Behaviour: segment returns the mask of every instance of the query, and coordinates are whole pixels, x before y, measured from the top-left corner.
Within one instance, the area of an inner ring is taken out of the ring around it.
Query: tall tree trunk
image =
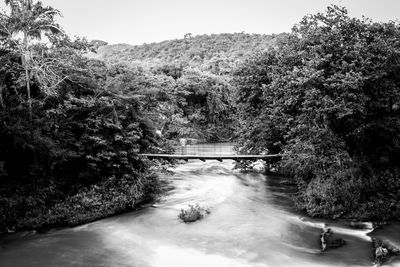
[[[4,102],[3,99],[3,94],[2,96],[3,92],[3,87],[4,86],[0,85],[0,106],[3,111],[5,108]]]
[[[28,62],[30,59],[28,53],[29,53],[28,46],[28,36],[27,32],[24,32],[24,37],[23,42],[24,46],[22,56],[22,61],[25,71],[26,85],[28,104],[29,120],[32,121],[32,111],[31,92],[30,84],[29,67]]]
[[[32,121],[32,106],[31,97],[30,80],[28,66],[25,65],[26,84],[27,93],[28,103],[29,120]]]

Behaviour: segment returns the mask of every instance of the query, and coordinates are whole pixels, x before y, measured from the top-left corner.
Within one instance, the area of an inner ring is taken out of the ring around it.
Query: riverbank
[[[84,224],[119,214],[139,209],[145,205],[153,202],[161,194],[161,182],[155,174],[141,174],[136,177],[112,178],[108,179],[85,188],[78,189],[73,195],[58,191],[56,194],[54,188],[37,185],[30,187],[20,187],[11,194],[11,193],[1,195],[0,200],[2,204],[0,210],[0,234],[32,230],[43,232],[53,228],[68,227],[72,227]],[[54,192],[51,194],[45,194],[50,191]]]

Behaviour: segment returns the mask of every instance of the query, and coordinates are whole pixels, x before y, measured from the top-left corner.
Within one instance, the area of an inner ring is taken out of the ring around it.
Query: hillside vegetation
[[[139,45],[134,46],[126,44],[106,45],[99,47],[96,54],[91,56],[95,58],[103,60],[109,63],[140,64],[149,66],[153,66],[164,63],[181,65],[184,67],[193,67],[198,68],[204,71],[209,71],[215,74],[226,74],[244,58],[249,55],[257,51],[264,51],[275,46],[277,41],[286,34],[273,35],[249,34],[245,33],[228,33],[224,34],[200,35],[194,36],[187,34],[181,39],[164,41],[159,43],[155,43]]]
[[[132,92],[144,94],[146,98],[154,97],[152,104],[158,106],[157,112],[150,115],[156,127],[167,139],[174,140],[181,137],[188,137],[208,141],[231,140],[234,134],[234,121],[233,117],[235,106],[233,100],[233,88],[231,84],[231,72],[249,55],[258,51],[265,51],[275,46],[287,34],[273,35],[235,33],[233,34],[217,34],[193,36],[187,33],[182,39],[172,40],[156,43],[133,46],[125,44],[108,45],[100,41],[93,41],[96,46],[96,53],[88,53],[89,58],[101,60],[113,69],[119,72],[117,77],[122,82],[121,86],[126,94],[131,94]]]

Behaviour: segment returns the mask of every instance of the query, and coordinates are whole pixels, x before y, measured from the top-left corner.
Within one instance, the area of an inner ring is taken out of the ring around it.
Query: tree
[[[332,217],[343,216],[362,216],[362,219],[383,219],[398,216],[400,209],[400,164],[397,159],[400,155],[400,42],[400,26],[394,22],[384,23],[375,23],[368,19],[359,19],[349,17],[345,8],[330,5],[325,13],[306,16],[293,30],[291,34],[279,42],[277,48],[255,55],[241,66],[236,72],[237,97],[242,135],[243,150],[265,150],[286,153],[280,167],[296,177],[299,188],[298,205],[308,211],[311,215]],[[385,199],[382,206],[389,207],[384,211],[378,212],[381,203],[378,199]]]
[[[59,26],[55,21],[55,17],[60,14],[59,11],[51,7],[43,7],[42,3],[40,2],[33,3],[33,0],[5,0],[6,5],[10,6],[10,14],[2,13],[0,23],[0,35],[8,41],[12,47],[16,48],[20,55],[25,74],[26,89],[27,97],[28,109],[30,120],[32,120],[31,81],[31,73],[32,61],[34,56],[32,46],[34,40],[41,40],[43,33],[60,34],[62,31]],[[22,36],[22,40],[18,39]]]
[[[177,103],[178,107],[182,110],[186,126],[191,131],[184,131],[185,137],[194,137],[206,140],[222,140],[231,136],[231,130],[229,126],[231,119],[232,110],[231,87],[226,77],[223,77],[193,69],[189,69],[183,73],[182,77],[177,80],[177,94],[182,100]]]
[[[163,140],[155,135],[154,128],[147,115],[147,110],[156,111],[158,100],[166,98],[163,85],[168,85],[174,79],[165,75],[159,80],[145,73],[141,76],[122,68],[109,69],[104,62],[85,56],[92,47],[85,39],[77,38],[71,40],[67,35],[61,34],[53,19],[59,12],[51,8],[43,8],[40,3],[34,4],[30,1],[6,1],[11,8],[10,14],[1,13],[0,80],[0,178],[0,232],[12,229],[24,229],[48,226],[76,224],[128,210],[148,201],[155,197],[159,187],[157,179],[149,170],[153,163],[137,154],[139,153],[161,151],[165,148]],[[42,33],[46,33],[48,41],[39,43]],[[29,118],[25,105],[27,97],[29,105]],[[124,94],[130,90],[132,94]]]

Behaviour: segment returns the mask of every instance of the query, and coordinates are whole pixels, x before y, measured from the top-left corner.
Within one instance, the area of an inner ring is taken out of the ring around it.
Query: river
[[[34,266],[40,267],[53,266],[122,266],[145,267],[205,267],[209,266],[222,267],[307,266],[371,266],[373,261],[371,241],[368,235],[369,230],[355,230],[338,223],[308,218],[295,211],[287,192],[287,187],[280,183],[281,178],[253,172],[245,173],[233,170],[233,161],[228,160],[223,162],[211,161],[203,162],[194,160],[176,167],[173,175],[163,175],[172,184],[169,192],[154,206],[77,227],[51,231],[43,234],[37,234],[32,232],[16,233],[0,240],[0,267],[19,266],[23,267]],[[344,247],[321,252],[319,246],[319,236],[324,225],[328,226],[348,243]],[[179,210],[196,203],[209,208],[211,212],[203,220],[188,224],[182,223],[178,218]],[[387,240],[400,247],[400,224],[394,223],[372,234]],[[400,261],[394,259],[385,266],[400,266]]]

